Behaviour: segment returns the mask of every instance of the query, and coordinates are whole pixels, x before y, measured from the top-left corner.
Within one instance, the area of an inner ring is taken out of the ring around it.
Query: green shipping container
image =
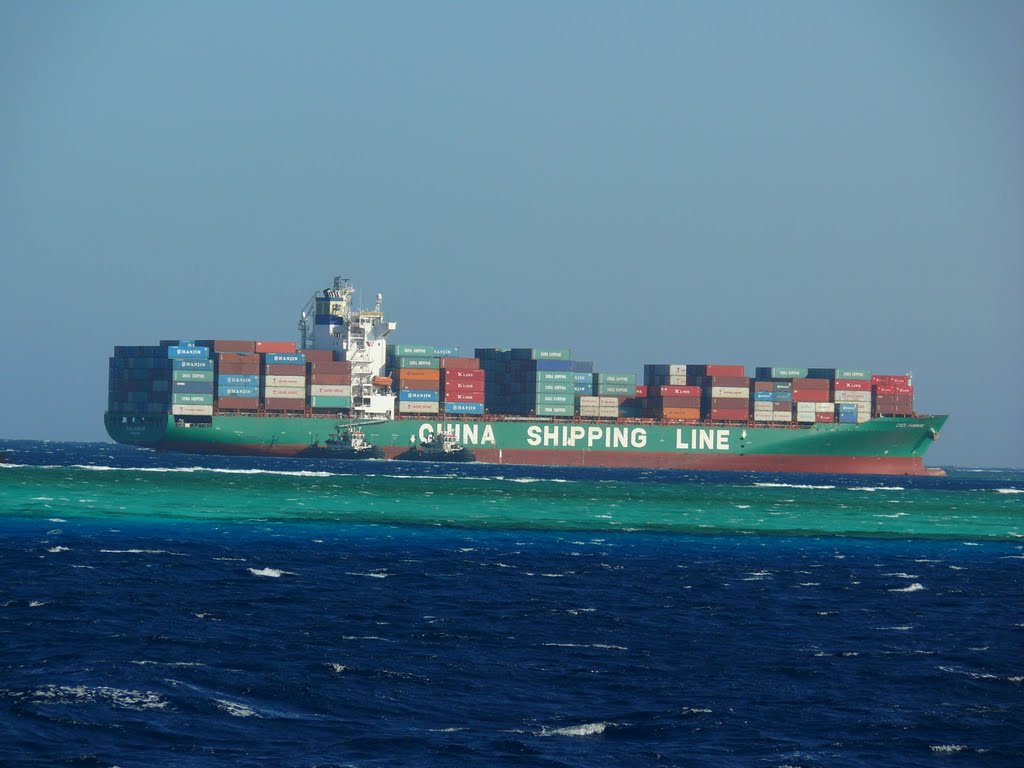
[[[553,382],[574,382],[573,372],[563,371],[536,371],[536,380],[538,383],[542,382],[546,383]]]
[[[388,345],[387,350],[388,356],[398,357],[405,356],[433,356],[434,347],[426,345]]]
[[[422,368],[435,369],[439,368],[439,360],[435,357],[414,355],[416,356],[401,356],[397,358],[397,363],[396,368]]]
[[[532,359],[537,360],[571,360],[571,354],[569,349],[532,349]]]
[[[571,394],[574,390],[574,384],[565,382],[537,382],[536,389],[536,393],[562,393]]]
[[[568,405],[537,405],[535,412],[537,416],[573,416],[573,407]]]
[[[635,386],[636,378],[635,374],[596,373],[593,374],[595,384],[619,384]]]
[[[556,404],[565,405],[571,405],[574,399],[573,395],[567,394],[539,394],[537,396],[537,404],[550,405]]]
[[[806,378],[808,374],[808,368],[777,367],[771,368],[771,378],[775,379]]]
[[[194,370],[173,370],[173,381],[210,382],[214,382],[214,371]]]
[[[836,379],[853,380],[870,380],[872,376],[871,371],[860,369],[836,369]]]
[[[636,385],[620,384],[600,384],[596,385],[595,389],[597,396],[635,396],[636,392]]]
[[[213,394],[172,394],[172,404],[189,405],[213,405]]]
[[[314,396],[310,398],[310,406],[313,408],[332,408],[347,409],[351,407],[351,397],[335,396]]]

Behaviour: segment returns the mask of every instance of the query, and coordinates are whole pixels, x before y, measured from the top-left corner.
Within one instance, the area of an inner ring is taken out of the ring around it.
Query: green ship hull
[[[458,441],[484,463],[537,465],[896,475],[932,475],[942,472],[924,467],[923,458],[948,416],[878,417],[859,424],[820,423],[807,426],[781,426],[550,420],[491,420],[479,418],[450,418],[443,421],[409,418],[372,422],[306,416],[216,415],[207,423],[195,424],[169,416],[125,416],[107,412],[105,422],[108,433],[116,442],[163,450],[207,454],[331,457],[324,446],[338,424],[358,424],[369,442],[381,448],[386,459],[409,457],[410,447],[441,428],[453,430]]]

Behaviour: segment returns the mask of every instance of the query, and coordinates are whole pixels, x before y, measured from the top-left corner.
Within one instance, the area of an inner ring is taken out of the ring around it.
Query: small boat
[[[364,432],[358,427],[346,427],[342,425],[337,425],[335,434],[327,438],[322,450],[325,457],[340,459],[357,459],[380,458],[384,457],[382,449],[366,441]]]
[[[469,449],[458,443],[454,435],[450,430],[436,432],[426,439],[416,444],[407,452],[399,457],[403,459],[440,462],[472,462],[476,460],[475,454]]]

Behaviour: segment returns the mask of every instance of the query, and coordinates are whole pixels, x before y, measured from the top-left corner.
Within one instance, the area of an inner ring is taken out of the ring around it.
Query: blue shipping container
[[[444,407],[445,413],[462,414],[472,414],[479,415],[484,413],[484,403],[454,402],[445,402]]]
[[[843,423],[856,424],[858,419],[857,413],[840,412],[839,417],[839,423]]]
[[[222,386],[218,388],[219,397],[259,398],[259,390],[258,386]]]
[[[209,347],[192,347],[172,346],[167,348],[167,356],[171,359],[200,359],[209,358]]]
[[[173,389],[174,394],[213,394],[213,382],[185,381],[172,381]]]
[[[305,355],[297,353],[268,353],[264,355],[265,364],[305,364],[306,360]]]
[[[404,389],[399,391],[399,401],[415,401],[436,402],[440,399],[438,391],[430,390],[410,390]]]
[[[856,414],[858,412],[858,408],[857,403],[838,403],[840,413],[841,412],[852,413]]]
[[[572,362],[567,360],[537,360],[532,362],[535,364],[535,370],[540,371],[572,371]]]
[[[593,362],[587,361],[571,361],[571,370],[574,372],[591,374],[593,371]]]
[[[766,401],[770,402],[774,400],[774,393],[767,391],[754,391],[754,401]]]
[[[231,386],[252,387],[258,387],[259,383],[259,376],[255,374],[222,374],[218,377],[217,382],[219,387]]]
[[[592,373],[588,372],[578,372],[574,373],[574,383],[581,384],[592,384]]]
[[[213,370],[213,361],[208,359],[174,359],[173,364],[174,370]]]
[[[593,384],[589,382],[587,383],[576,383],[574,386],[574,394],[593,395]]]

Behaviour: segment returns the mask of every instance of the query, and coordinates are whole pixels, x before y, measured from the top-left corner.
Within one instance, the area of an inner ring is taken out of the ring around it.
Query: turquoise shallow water
[[[1024,600],[1024,472],[955,470],[946,478],[809,477],[373,463],[356,464],[180,456],[106,444],[0,443],[11,460],[0,480],[0,766],[170,766],[688,766],[1024,765]]]

